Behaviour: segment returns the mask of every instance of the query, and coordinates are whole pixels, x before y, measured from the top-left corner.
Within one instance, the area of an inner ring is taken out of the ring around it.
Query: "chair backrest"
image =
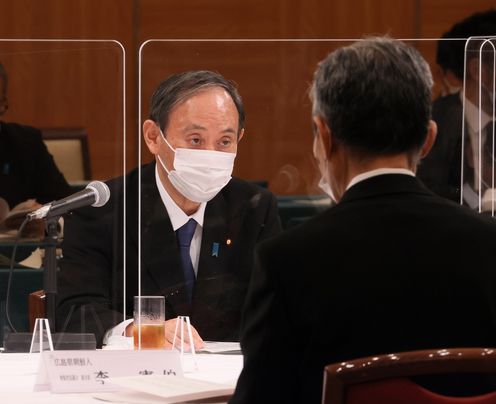
[[[86,181],[91,179],[91,169],[87,136],[85,128],[45,128],[41,129],[43,139],[49,151],[53,156],[57,166],[68,182]]]
[[[463,404],[473,403],[481,404],[496,403],[496,392],[470,397],[449,397],[429,391],[408,378],[427,375],[470,374],[496,374],[496,349],[486,348],[455,348],[451,349],[414,351],[368,357],[326,366],[324,371],[323,404],[352,404],[363,403],[374,404],[378,403],[385,404],[399,403],[406,404],[414,403],[437,404]]]

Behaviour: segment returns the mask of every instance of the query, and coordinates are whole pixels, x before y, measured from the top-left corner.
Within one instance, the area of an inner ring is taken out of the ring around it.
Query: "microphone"
[[[90,205],[94,207],[100,207],[106,204],[110,198],[110,191],[108,187],[104,182],[98,181],[92,181],[87,185],[85,189],[59,200],[51,202],[32,212],[27,215],[28,221],[45,218],[49,218],[62,215],[72,210],[82,207]]]

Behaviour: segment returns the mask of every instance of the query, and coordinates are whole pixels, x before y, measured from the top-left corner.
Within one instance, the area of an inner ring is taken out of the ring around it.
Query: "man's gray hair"
[[[417,50],[400,41],[385,37],[375,37],[359,41],[330,53],[317,67],[310,92],[310,96],[313,103],[313,114],[323,117],[336,139],[354,151],[369,154],[391,154],[417,150],[423,145],[428,129],[429,120],[431,116],[431,104],[433,79],[428,65]]]
[[[235,105],[238,112],[238,135],[244,127],[245,121],[245,116],[244,107],[240,96],[234,83],[226,79],[218,73],[210,71],[188,71],[171,76],[160,84],[154,93],[151,100],[150,114],[150,118],[157,123],[164,132],[168,126],[170,113],[174,107],[182,103],[196,94],[209,88],[216,87],[223,88],[231,97]]]

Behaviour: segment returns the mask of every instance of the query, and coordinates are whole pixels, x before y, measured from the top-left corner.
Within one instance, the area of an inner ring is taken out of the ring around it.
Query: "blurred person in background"
[[[42,139],[41,131],[35,128],[15,123],[10,123],[0,120],[0,197],[3,201],[0,206],[3,207],[0,218],[1,223],[8,213],[18,211],[22,212],[37,209],[43,204],[65,197],[71,193],[69,185],[57,167],[52,156],[48,151]],[[7,95],[8,77],[4,67],[0,62],[0,118],[6,113],[9,107]],[[40,227],[35,224],[30,229],[35,230]],[[14,226],[21,223],[14,221]]]
[[[467,40],[451,40],[457,38],[466,39],[479,36],[496,38],[496,10],[492,9],[474,14],[457,23],[443,35],[438,44],[436,61],[443,73],[444,94],[433,102],[432,116],[438,127],[438,136],[432,150],[419,166],[417,175],[431,190],[444,197],[459,203],[463,186],[463,204],[475,209],[479,207],[479,189],[482,195],[491,187],[492,178],[486,174],[492,171],[492,159],[483,154],[481,158],[481,176],[479,176],[479,131],[481,135],[481,150],[492,150],[492,133],[494,126],[493,110],[494,106],[493,82],[494,78],[493,53],[492,46],[487,44],[483,47],[481,73],[479,78],[479,49],[484,41],[471,41],[468,45],[466,72],[465,71],[465,49]],[[462,130],[465,125],[465,138],[464,151],[462,157]],[[461,184],[461,172],[463,166],[464,175],[463,184]],[[481,104],[479,107],[479,88],[481,88]],[[479,127],[479,110],[481,110],[481,127]],[[463,94],[464,78],[465,76],[465,94]],[[465,103],[465,116],[463,112],[463,103]]]

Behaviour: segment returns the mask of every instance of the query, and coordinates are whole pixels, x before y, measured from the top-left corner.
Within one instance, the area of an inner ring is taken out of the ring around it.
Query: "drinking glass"
[[[134,338],[134,345],[135,349],[164,349],[166,344],[165,337],[165,300],[163,296],[134,296],[134,328],[133,332]]]

